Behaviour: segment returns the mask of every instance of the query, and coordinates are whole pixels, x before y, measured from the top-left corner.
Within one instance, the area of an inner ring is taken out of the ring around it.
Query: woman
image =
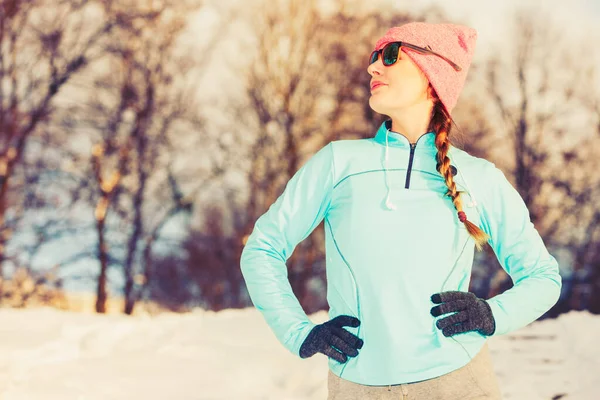
[[[562,284],[557,261],[547,250],[519,193],[493,163],[454,147],[450,142],[451,112],[462,90],[474,51],[478,32],[464,25],[414,22],[389,29],[377,42],[367,70],[372,77],[370,105],[375,112],[390,116],[369,139],[332,141],[318,151],[294,175],[268,211],[258,219],[241,255],[241,267],[251,298],[281,343],[294,354],[304,359],[319,352],[328,356],[329,376],[328,381],[329,399],[501,399],[486,340],[490,337],[502,335],[523,327],[538,318],[558,301]],[[307,317],[290,287],[285,263],[297,244],[306,238],[321,221],[325,220],[327,295],[330,321],[317,325]],[[479,250],[489,242],[500,263],[513,280],[514,287],[486,301],[468,291],[475,247]]]

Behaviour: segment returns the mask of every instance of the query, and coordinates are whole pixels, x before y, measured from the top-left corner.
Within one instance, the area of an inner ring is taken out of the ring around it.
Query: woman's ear
[[[430,99],[434,99],[433,88],[431,84],[429,84],[427,90],[427,98]]]

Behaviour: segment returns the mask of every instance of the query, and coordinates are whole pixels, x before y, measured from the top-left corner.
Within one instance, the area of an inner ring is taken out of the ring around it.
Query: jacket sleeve
[[[503,172],[491,163],[486,176],[487,189],[483,210],[482,228],[491,238],[489,242],[501,266],[510,275],[514,286],[488,300],[496,323],[496,328],[492,336],[502,335],[523,327],[537,319],[552,307],[559,300],[562,284],[558,262],[548,251],[541,237],[531,221],[529,210],[518,192],[507,179]]]
[[[311,157],[293,176],[287,183],[283,192],[264,214],[258,218],[252,231],[242,251],[240,262],[242,273],[251,299],[255,307],[259,310],[279,341],[290,351],[299,357],[299,348],[315,324],[309,319],[292,290],[288,277],[286,262],[299,242],[305,239],[322,221],[330,205],[334,179],[333,150],[331,141]]]

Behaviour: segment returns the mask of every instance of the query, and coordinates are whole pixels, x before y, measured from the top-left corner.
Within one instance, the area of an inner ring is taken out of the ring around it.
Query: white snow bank
[[[321,353],[304,361],[292,355],[276,339],[257,310],[251,307],[241,310],[227,310],[217,313],[199,310],[186,314],[167,313],[154,316],[95,315],[45,308],[19,310],[13,309],[0,309],[0,400],[105,400],[116,399],[164,400],[271,399],[276,400],[327,399],[327,360]],[[573,311],[556,319],[536,322],[514,333],[489,339],[489,346],[505,399],[597,399],[600,386],[600,347],[596,341],[600,328],[600,317],[584,312]],[[310,316],[318,324],[327,319],[327,313],[323,311]]]

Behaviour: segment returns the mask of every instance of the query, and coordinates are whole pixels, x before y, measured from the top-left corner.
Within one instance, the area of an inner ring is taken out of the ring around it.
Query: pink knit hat
[[[375,50],[380,50],[387,42],[402,41],[422,47],[426,47],[448,58],[461,67],[462,71],[456,71],[446,60],[431,54],[422,54],[404,46],[402,49],[424,73],[440,98],[449,114],[454,107],[465,82],[466,77],[473,55],[477,38],[477,31],[467,26],[447,23],[410,22],[400,26],[391,28],[376,42]]]

